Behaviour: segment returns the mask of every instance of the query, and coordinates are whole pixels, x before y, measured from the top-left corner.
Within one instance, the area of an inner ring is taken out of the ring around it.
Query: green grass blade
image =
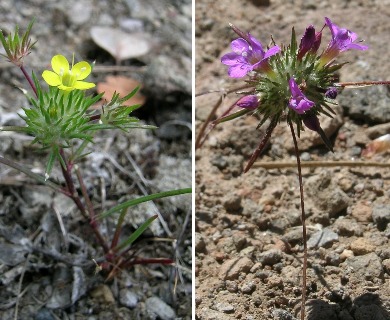
[[[144,232],[158,216],[156,214],[148,219],[136,230],[135,229],[134,233],[125,240],[118,245],[118,246],[113,249],[113,251],[117,252],[118,251],[125,248],[125,247],[129,246]]]
[[[108,217],[117,212],[119,212],[124,209],[141,203],[157,199],[161,199],[161,198],[179,195],[191,193],[192,192],[192,188],[183,188],[185,189],[180,189],[167,191],[159,193],[149,195],[137,198],[138,199],[132,199],[118,205],[103,213],[98,216],[99,219]]]

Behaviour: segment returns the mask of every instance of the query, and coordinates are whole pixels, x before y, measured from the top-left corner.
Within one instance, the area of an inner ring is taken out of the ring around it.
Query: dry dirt
[[[25,63],[28,72],[34,71],[43,86],[42,71],[49,68],[52,55],[63,54],[70,60],[74,52],[76,60],[97,61],[89,80],[95,83],[103,82],[106,76],[118,75],[141,81],[147,101],[136,115],[145,123],[156,125],[158,130],[133,130],[127,134],[117,129],[96,134],[95,144],[89,147],[90,154],[79,164],[96,213],[100,213],[126,200],[148,194],[191,186],[191,51],[191,1],[85,0],[58,1],[54,0],[29,0],[23,1],[5,0],[0,2],[0,28],[6,33],[13,31],[17,23],[23,31],[33,17],[35,22],[31,33],[34,41],[38,41]],[[160,216],[132,247],[128,253],[133,257],[174,259],[175,264],[143,264],[119,271],[113,279],[107,280],[107,272],[98,272],[92,258],[100,263],[104,261],[104,253],[94,237],[88,221],[79,212],[73,202],[2,163],[0,169],[0,320],[112,319],[191,319],[192,276],[191,195],[167,198],[136,207],[128,213],[121,237],[128,237],[150,215],[159,212]],[[29,104],[19,87],[31,91],[20,70],[0,57],[0,125],[23,125],[18,113]],[[128,34],[138,30],[151,46],[151,50],[141,57],[123,60],[117,65],[115,59],[92,41],[90,30],[93,26],[108,27]],[[12,132],[0,132],[0,155],[18,163],[24,167],[43,176],[48,153],[31,144],[32,137]],[[116,218],[101,221],[100,229],[105,239],[112,239]],[[60,184],[65,183],[57,163],[50,179]]]
[[[302,266],[302,244],[299,190],[292,139],[287,126],[282,124],[274,131],[269,146],[258,161],[272,165],[267,169],[257,164],[246,174],[242,173],[243,168],[262,135],[262,130],[256,130],[257,120],[249,117],[219,125],[209,136],[202,148],[196,150],[196,241],[195,245],[196,255],[196,319],[299,319]],[[388,168],[358,166],[359,162],[375,161],[381,164],[388,163],[389,152],[380,153],[369,159],[362,157],[361,152],[371,140],[389,132],[389,91],[385,88],[345,90],[338,98],[337,116],[334,120],[322,119],[323,126],[330,131],[335,153],[328,152],[314,135],[305,132],[298,141],[303,161],[312,160],[322,162],[311,168],[303,168],[303,174],[309,243],[309,251],[307,319],[347,320],[390,319],[390,199],[390,176]],[[350,62],[340,73],[341,81],[383,80],[388,78],[388,57],[390,26],[390,7],[388,1],[217,1],[201,0],[196,2],[196,93],[216,90],[217,92],[196,97],[196,132],[222,93],[243,83],[238,80],[228,79],[226,67],[220,63],[220,57],[229,50],[230,41],[237,37],[228,27],[229,21],[267,44],[272,34],[277,44],[288,43],[293,25],[299,37],[310,23],[321,29],[325,15],[340,26],[353,30],[371,47],[367,52],[347,52],[340,58]],[[340,161],[356,161],[351,167],[343,165],[325,166]],[[279,169],[271,166],[277,162],[290,163],[290,167]],[[232,99],[228,97],[224,105],[226,109]]]

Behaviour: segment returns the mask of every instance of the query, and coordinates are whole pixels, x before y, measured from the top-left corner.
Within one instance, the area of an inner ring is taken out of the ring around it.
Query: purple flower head
[[[322,32],[315,32],[315,29],[313,25],[310,25],[306,30],[301,40],[297,57],[300,61],[307,52],[316,53],[321,43]]]
[[[234,78],[238,78],[243,77],[249,72],[257,68],[261,68],[261,64],[266,62],[267,59],[273,55],[277,54],[280,50],[279,46],[275,46],[271,48],[266,52],[264,51],[261,43],[256,39],[248,33],[247,40],[240,38],[233,41],[232,40],[231,47],[233,51],[224,55],[221,59],[222,63],[229,66],[228,73],[230,77]]]
[[[358,44],[354,42],[357,38],[357,34],[347,29],[340,28],[336,25],[332,23],[330,19],[326,17],[325,20],[326,24],[329,28],[331,32],[332,38],[326,50],[321,58],[325,63],[329,62],[334,58],[341,52],[352,49],[360,50],[364,50],[368,49],[368,46]]]
[[[255,109],[258,107],[259,103],[258,97],[255,95],[247,95],[238,100],[236,104],[238,107],[246,109]]]
[[[328,98],[332,99],[336,99],[338,92],[336,88],[335,87],[331,87],[325,92],[325,96]]]
[[[289,101],[289,107],[299,114],[303,114],[306,111],[312,108],[315,104],[315,103],[307,98],[302,92],[299,88],[293,77],[289,80],[289,84],[290,90],[292,95]]]

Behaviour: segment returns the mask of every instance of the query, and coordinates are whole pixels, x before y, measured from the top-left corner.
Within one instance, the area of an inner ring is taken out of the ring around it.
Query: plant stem
[[[38,96],[37,94],[37,90],[34,83],[31,78],[29,74],[27,72],[24,66],[22,66],[24,65],[20,66],[20,68],[24,75],[26,79],[29,83],[36,96]]]
[[[267,128],[265,134],[261,140],[260,143],[257,148],[253,153],[244,170],[245,174],[252,166],[255,161],[263,150],[271,136],[272,133],[278,122],[278,118],[274,117],[271,121],[270,125]]]
[[[139,264],[171,264],[175,263],[175,261],[171,259],[167,258],[136,258],[127,263],[120,267],[128,267]]]
[[[304,250],[302,280],[302,290],[301,313],[301,320],[305,320],[305,309],[306,297],[307,275],[307,239],[305,210],[304,207],[304,199],[303,184],[302,179],[301,164],[298,146],[296,137],[292,122],[288,121],[291,130],[297,162],[298,174],[299,183],[300,191],[301,213],[302,228],[303,240]]]
[[[83,179],[81,175],[80,169],[77,166],[76,168],[76,174],[80,185],[81,191],[86,203],[87,207],[87,208],[91,222],[91,224],[95,224],[97,225],[95,212],[94,211],[93,205],[91,201],[84,183]]]
[[[335,86],[344,87],[360,87],[376,85],[390,85],[390,81],[364,81],[362,82],[346,82],[336,83]]]
[[[127,208],[123,208],[121,212],[117,222],[116,228],[111,244],[111,249],[114,251],[113,249],[117,246],[119,239],[120,233],[122,229],[123,222],[127,212]]]
[[[90,224],[100,244],[103,248],[105,253],[109,253],[109,248],[106,242],[99,231],[99,227],[98,223],[96,219],[96,215],[91,201],[86,188],[79,168],[77,166],[76,171],[76,173],[80,186],[82,193],[86,203],[90,219]]]
[[[214,116],[218,108],[222,103],[224,96],[231,93],[235,92],[235,91],[251,87],[247,84],[243,86],[238,88],[236,88],[228,91],[222,95],[220,97],[213,107],[209,114],[207,118],[203,123],[200,129],[196,138],[195,144],[195,148],[197,149],[202,146],[207,136],[207,132],[206,134],[205,132],[207,128]]]
[[[361,161],[354,161],[343,160],[339,161],[305,161],[301,162],[301,167],[304,168],[330,167],[390,167],[390,163],[385,163],[373,161],[369,161],[365,162]],[[270,162],[255,162],[252,167],[259,167],[267,169],[280,169],[294,167],[296,166],[296,162],[291,161],[285,162],[287,161],[274,161]]]
[[[62,161],[65,165],[65,168],[61,163],[61,169],[68,189],[70,194],[70,197],[74,202],[84,217],[88,218],[88,214],[86,209],[81,200],[76,190],[71,174],[71,165],[67,162],[64,151],[61,147],[59,151]],[[102,247],[105,253],[109,253],[109,248],[101,234],[98,229],[98,225],[97,225],[95,217],[93,212],[93,221],[92,218],[90,223],[91,227],[94,232],[97,239],[99,243]],[[84,192],[86,192],[85,186],[84,186]],[[83,189],[82,185],[81,188]],[[87,197],[89,200],[88,196]]]

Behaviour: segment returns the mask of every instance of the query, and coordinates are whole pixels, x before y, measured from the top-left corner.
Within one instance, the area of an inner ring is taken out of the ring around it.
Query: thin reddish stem
[[[94,223],[96,224],[96,217],[92,202],[91,201],[89,196],[85,185],[79,168],[76,169],[76,174],[80,185],[81,191],[85,200],[89,214],[90,220],[91,220],[91,224]]]
[[[290,120],[288,123],[290,127],[294,144],[294,147],[297,161],[298,175],[300,191],[301,213],[302,229],[304,250],[302,280],[302,290],[301,313],[301,320],[305,320],[305,308],[306,298],[307,276],[307,240],[306,223],[306,219],[304,205],[304,197],[302,177],[300,156],[299,153],[298,145],[295,133],[292,122]]]
[[[253,153],[244,170],[244,173],[248,172],[259,155],[263,150],[271,135],[278,122],[278,120],[276,117],[272,119],[270,124],[266,130],[265,134],[261,140],[257,148]]]
[[[67,162],[64,151],[62,148],[59,151],[59,152],[65,166],[65,168],[61,162],[61,167],[64,178],[68,189],[70,194],[70,197],[74,202],[83,215],[84,217],[88,218],[88,213],[79,196],[74,185],[73,179],[71,175],[71,164]],[[109,252],[109,248],[100,232],[99,233],[98,227],[95,221],[91,220],[90,224],[92,229],[95,234],[96,238],[106,254]]]
[[[21,64],[20,68],[24,75],[26,79],[29,83],[36,96],[38,96],[36,87],[35,86],[35,85],[30,76],[27,72],[24,66],[22,65]]]
[[[125,264],[123,267],[127,267],[139,264],[173,264],[175,261],[171,259],[167,258],[136,258]]]
[[[125,216],[126,210],[127,209],[123,209],[125,210],[124,212],[122,211],[118,219],[115,232],[111,243],[111,250],[113,250],[117,247],[119,240],[120,235]],[[116,249],[115,251],[117,251]]]
[[[380,85],[390,85],[390,81],[365,81],[361,82],[343,82],[334,84],[337,86],[344,87],[362,86]]]
[[[213,107],[209,114],[207,118],[202,125],[196,138],[195,144],[195,148],[197,149],[202,146],[206,138],[207,134],[205,134],[207,128],[214,116],[218,108],[222,103],[224,96],[225,95],[221,95],[220,97]],[[244,86],[230,90],[226,92],[226,95],[237,91],[238,90],[240,90],[252,87],[251,85],[244,85]]]

